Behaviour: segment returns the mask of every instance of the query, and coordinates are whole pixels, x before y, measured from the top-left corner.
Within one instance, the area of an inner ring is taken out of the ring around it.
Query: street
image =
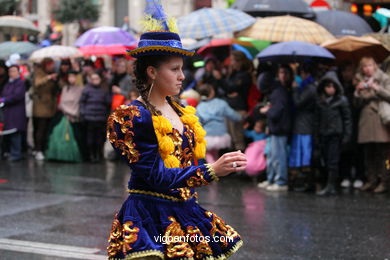
[[[258,189],[253,181],[244,176],[229,176],[209,186],[199,189],[199,202],[205,208],[214,211],[243,236],[244,246],[230,259],[390,259],[390,194],[374,195],[355,191],[345,192],[339,196],[320,198],[313,194],[289,193],[271,193]],[[72,164],[49,162],[38,162],[30,159],[15,163],[0,161],[0,259],[5,260],[27,259],[31,260],[46,259],[106,259],[106,243],[115,211],[119,210],[122,202],[126,197],[126,184],[129,177],[128,168],[121,162],[111,162]]]

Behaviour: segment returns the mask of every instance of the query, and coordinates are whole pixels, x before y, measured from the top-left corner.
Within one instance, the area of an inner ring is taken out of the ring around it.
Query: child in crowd
[[[318,97],[315,121],[315,128],[317,132],[317,137],[320,147],[322,156],[324,159],[327,170],[327,184],[325,188],[317,193],[317,195],[335,195],[337,192],[336,187],[339,171],[339,164],[341,147],[342,143],[348,142],[351,136],[352,126],[351,115],[347,99],[343,94],[343,89],[337,77],[336,73],[332,72],[328,72],[320,81],[318,89]]]
[[[197,114],[204,129],[207,133],[205,138],[207,142],[207,148],[206,159],[208,163],[214,163],[218,157],[219,149],[229,148],[231,145],[231,138],[227,131],[226,120],[227,118],[233,121],[237,122],[241,120],[242,116],[236,112],[224,100],[215,97],[215,91],[211,84],[204,84],[197,88],[202,100],[197,107]]]
[[[267,136],[265,133],[265,120],[257,120],[254,125],[253,130],[248,130],[249,123],[244,124],[245,132],[245,137],[250,138],[254,141],[250,143],[245,151],[245,154],[247,158],[247,166],[246,171],[248,175],[253,176],[257,175],[266,168],[266,160],[265,156],[266,152],[266,144],[267,144],[266,140]]]

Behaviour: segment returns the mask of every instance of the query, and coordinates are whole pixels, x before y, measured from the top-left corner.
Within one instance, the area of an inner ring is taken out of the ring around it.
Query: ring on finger
[[[232,165],[233,169],[234,168],[238,167],[237,163],[235,162],[233,162]]]

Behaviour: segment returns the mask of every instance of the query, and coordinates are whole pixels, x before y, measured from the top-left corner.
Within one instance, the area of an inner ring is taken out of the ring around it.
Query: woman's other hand
[[[215,163],[211,164],[211,165],[215,172],[218,177],[223,176],[225,176],[232,172],[244,171],[247,165],[247,160],[245,154],[240,151],[235,151],[237,152],[232,152],[223,154]]]

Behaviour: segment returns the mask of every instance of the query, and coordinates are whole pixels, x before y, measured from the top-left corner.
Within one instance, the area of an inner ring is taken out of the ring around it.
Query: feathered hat
[[[144,33],[141,35],[140,40],[136,49],[130,50],[128,51],[128,55],[136,58],[148,55],[163,55],[186,56],[192,56],[195,52],[183,48],[180,37],[179,38],[175,17],[168,18],[165,13],[161,4],[161,0],[146,0],[145,16],[141,21]]]

